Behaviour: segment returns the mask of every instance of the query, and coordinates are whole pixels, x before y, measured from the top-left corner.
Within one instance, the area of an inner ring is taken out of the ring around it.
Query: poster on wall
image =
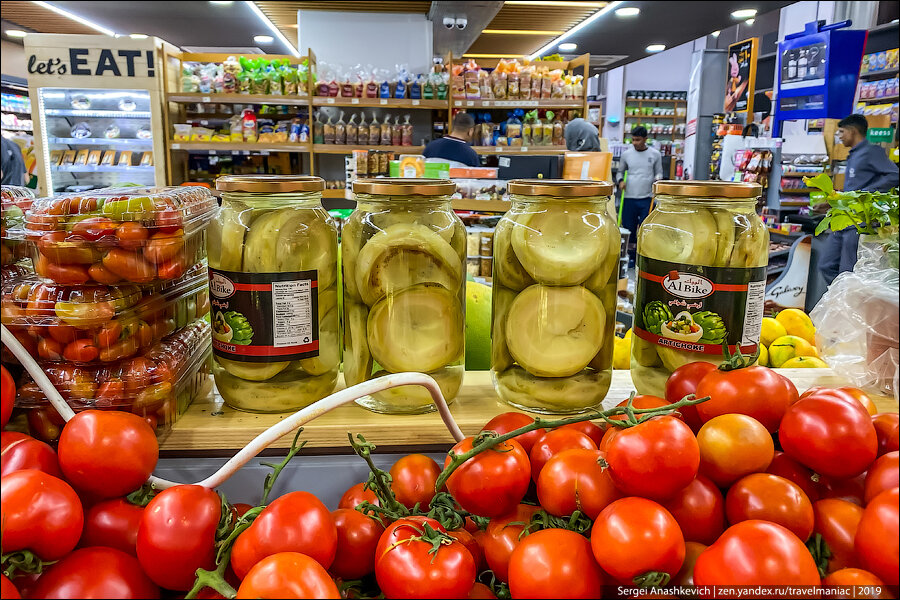
[[[791,89],[820,86],[825,84],[826,42],[817,42],[801,47],[784,50],[781,57],[781,71],[780,75],[781,89]]]
[[[728,75],[726,79],[726,89],[724,107],[724,112],[728,113],[743,112],[751,114],[755,89],[756,68],[758,45],[758,38],[752,38],[729,45],[728,53]]]

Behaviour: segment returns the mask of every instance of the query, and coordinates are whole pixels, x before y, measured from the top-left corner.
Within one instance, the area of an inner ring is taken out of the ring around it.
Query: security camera
[[[457,29],[462,30],[464,30],[467,26],[467,18],[463,17],[460,17],[455,19],[455,24]]]
[[[446,29],[453,29],[455,25],[456,21],[453,17],[444,17],[443,20],[443,24]]]

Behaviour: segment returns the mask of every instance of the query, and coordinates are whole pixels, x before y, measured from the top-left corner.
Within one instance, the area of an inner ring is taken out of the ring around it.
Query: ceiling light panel
[[[78,15],[70,12],[47,2],[41,1],[33,1],[34,4],[63,16],[106,35],[115,37],[118,35],[114,31]]]

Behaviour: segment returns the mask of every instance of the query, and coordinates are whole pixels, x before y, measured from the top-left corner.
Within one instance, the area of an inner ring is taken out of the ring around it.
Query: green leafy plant
[[[896,187],[890,193],[863,191],[836,191],[830,177],[823,173],[812,177],[804,177],[804,182],[808,187],[820,190],[811,197],[811,203],[826,202],[830,207],[825,217],[816,228],[816,236],[827,229],[837,231],[854,226],[860,234],[880,236],[891,235],[896,236],[898,224],[898,192]]]

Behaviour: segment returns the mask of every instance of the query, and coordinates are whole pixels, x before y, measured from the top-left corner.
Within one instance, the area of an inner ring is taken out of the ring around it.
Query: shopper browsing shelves
[[[641,126],[632,129],[632,147],[624,151],[621,157],[617,177],[619,190],[624,190],[623,204],[621,212],[622,218],[621,226],[630,230],[632,242],[629,246],[629,256],[630,264],[634,264],[635,258],[634,240],[636,240],[638,229],[650,210],[652,187],[654,182],[663,178],[661,155],[659,151],[647,145],[647,130]]]
[[[439,158],[456,162],[462,165],[475,167],[480,166],[479,157],[469,144],[472,138],[475,126],[474,118],[466,112],[459,112],[453,119],[450,133],[427,144],[423,152],[425,158]]]

